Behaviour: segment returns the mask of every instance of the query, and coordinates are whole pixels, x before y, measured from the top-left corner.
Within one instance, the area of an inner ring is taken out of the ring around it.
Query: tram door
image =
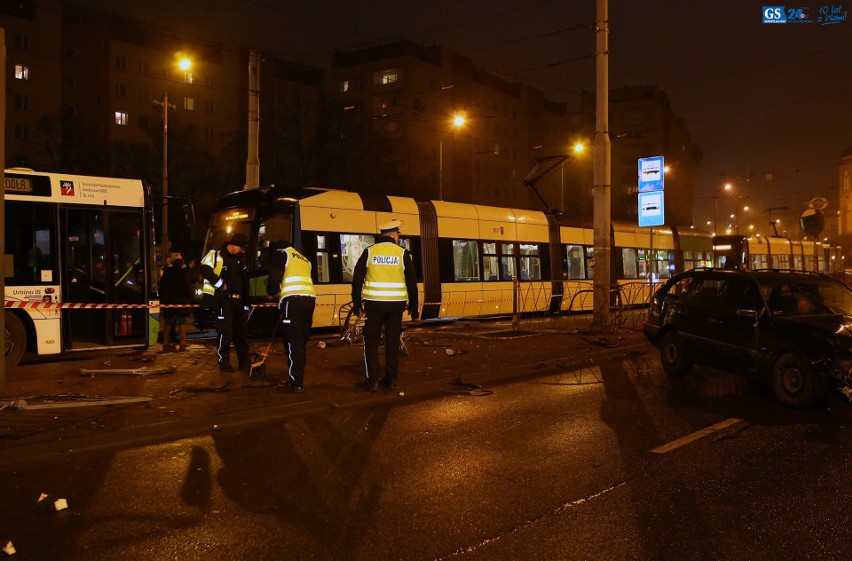
[[[62,290],[62,302],[115,304],[120,303],[145,303],[147,298],[144,289],[142,230],[142,214],[120,210],[65,208],[62,212],[63,249],[61,266],[63,271]],[[62,311],[64,350],[75,350],[97,347],[142,344],[145,339],[144,319],[146,315],[146,309],[107,308],[103,309],[66,309]]]

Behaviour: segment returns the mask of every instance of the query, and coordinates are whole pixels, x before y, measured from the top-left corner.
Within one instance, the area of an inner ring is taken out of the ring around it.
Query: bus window
[[[354,268],[365,248],[375,243],[375,235],[371,234],[340,234],[340,241],[341,260],[342,274],[342,282],[349,283],[352,281]]]
[[[140,303],[145,302],[145,296],[142,289],[144,279],[140,278],[142,260],[144,259],[144,249],[141,235],[142,229],[142,219],[138,213],[111,213],[110,218],[110,252],[113,258],[113,268],[116,274],[113,279],[115,294],[115,301],[125,303]]]
[[[5,232],[6,280],[6,286],[17,286],[58,283],[56,272],[56,252],[54,247],[55,231],[54,217],[48,205],[35,205],[7,200]]]
[[[474,240],[452,240],[453,251],[454,281],[458,282],[475,281],[479,281],[479,263],[478,242]]]
[[[577,245],[566,245],[567,261],[567,278],[573,280],[582,279],[586,279],[585,270],[585,260],[583,246]]]
[[[521,243],[519,247],[520,251],[520,280],[542,280],[542,273],[539,244]]]

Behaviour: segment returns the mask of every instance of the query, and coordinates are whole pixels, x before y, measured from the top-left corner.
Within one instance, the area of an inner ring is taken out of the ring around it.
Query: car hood
[[[821,315],[802,316],[784,319],[797,324],[806,326],[810,329],[837,336],[852,338],[852,316],[840,314],[825,314]]]

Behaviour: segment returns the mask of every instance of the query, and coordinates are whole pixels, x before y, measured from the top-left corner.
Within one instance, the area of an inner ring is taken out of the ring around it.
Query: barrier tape
[[[3,304],[5,308],[11,308],[20,309],[24,308],[41,309],[131,309],[158,308],[171,309],[200,308],[204,306],[198,304],[130,304],[116,303],[112,304],[102,303],[65,303],[34,301],[7,301]],[[420,306],[440,306],[497,303],[512,302],[513,298],[502,298],[500,299],[485,299],[437,302],[425,302]],[[261,307],[278,308],[277,301],[267,303],[253,304],[252,307]],[[317,303],[316,307],[327,306],[339,307],[337,304]],[[549,299],[562,298],[567,294],[552,294]],[[324,295],[319,295],[320,299]]]

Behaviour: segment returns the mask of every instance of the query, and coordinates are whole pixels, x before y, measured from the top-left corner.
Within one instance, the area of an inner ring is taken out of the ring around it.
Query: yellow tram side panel
[[[621,223],[616,225],[614,229],[614,251],[619,251],[623,248],[645,249],[655,251],[659,250],[670,252],[675,249],[673,236],[670,227],[645,228],[637,225]],[[645,278],[615,279],[619,286],[621,301],[622,305],[632,307],[644,304],[648,301],[660,283],[654,280],[664,279],[669,276],[668,271],[658,271],[660,279]]]
[[[512,209],[515,219],[518,242],[523,243],[535,243],[540,244],[540,252],[547,252],[541,244],[549,244],[549,228],[546,215],[539,211],[520,209]],[[545,312],[549,309],[552,290],[552,282],[548,279],[544,278],[539,280],[521,280],[519,285],[518,308],[520,312]],[[509,303],[509,313],[511,310],[511,297]],[[545,255],[540,255],[540,259],[546,259]]]
[[[439,238],[444,238],[464,240],[482,240],[479,214],[475,205],[443,201],[433,201],[437,215],[437,229]],[[483,295],[483,283],[480,280],[448,283],[442,283],[441,308],[438,316],[442,318],[476,315],[482,315]],[[511,230],[514,234],[514,225]]]
[[[420,236],[419,216],[414,199],[399,197],[388,197],[392,204],[392,213],[364,210],[360,196],[356,193],[344,191],[328,191],[299,200],[301,225],[304,231],[334,232],[368,234],[378,234],[378,225],[393,219],[401,220],[401,234],[405,236]],[[314,315],[314,326],[338,326],[340,322],[339,313],[340,308],[351,301],[351,284],[320,284],[315,287],[317,294],[317,304]]]
[[[593,281],[589,279],[566,279],[563,285],[563,293],[561,307],[562,312],[593,311]],[[572,245],[594,246],[594,233],[592,229],[588,228],[565,226],[560,226],[560,237],[562,245],[560,249],[560,255],[565,251],[563,246]]]

